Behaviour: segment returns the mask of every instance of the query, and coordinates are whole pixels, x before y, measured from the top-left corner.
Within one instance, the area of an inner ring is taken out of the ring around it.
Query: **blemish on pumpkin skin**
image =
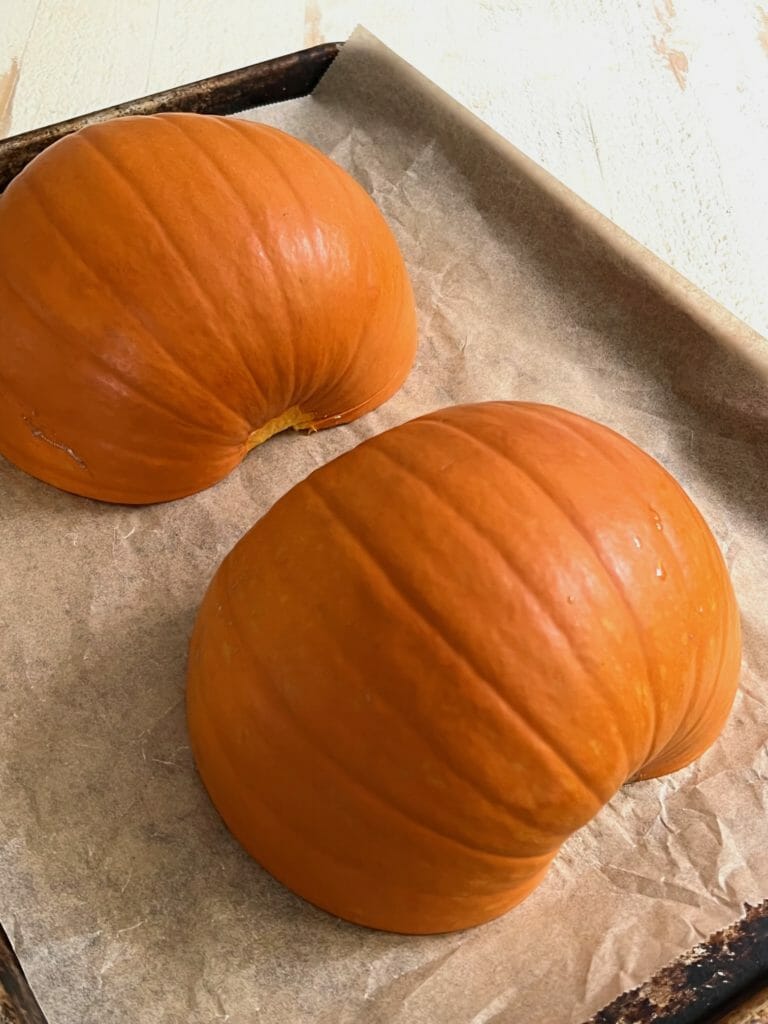
[[[10,131],[13,105],[20,72],[18,59],[12,58],[10,69],[0,77],[0,138],[5,138]]]
[[[42,431],[31,423],[25,416],[24,421],[27,425],[32,436],[48,444],[54,448],[63,452],[68,456],[82,469],[87,470],[87,466],[85,462],[73,449],[66,445],[49,437]]]
[[[653,37],[653,48],[662,57],[674,76],[681,91],[685,90],[687,83],[686,77],[689,69],[689,63],[687,55],[681,50],[674,48],[670,45],[670,37],[673,31],[672,20],[676,14],[674,6],[671,0],[664,0],[664,9],[655,6],[654,11],[663,31],[661,35]]]

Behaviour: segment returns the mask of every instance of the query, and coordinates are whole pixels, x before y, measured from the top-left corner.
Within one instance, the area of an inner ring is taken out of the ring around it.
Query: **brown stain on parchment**
[[[768,55],[768,10],[760,6],[757,7],[758,25],[758,33],[757,38],[764,52]]]
[[[675,78],[680,89],[684,92],[687,82],[686,76],[689,68],[688,57],[684,52],[670,45],[670,37],[673,31],[672,21],[676,14],[673,0],[664,0],[663,9],[655,6],[654,11],[662,29],[662,34],[653,38],[653,45],[655,50],[663,59]]]
[[[11,62],[10,68],[4,75],[0,76],[0,138],[5,138],[10,130],[13,105],[20,71],[18,61],[14,58]]]
[[[316,45],[323,41],[321,29],[321,12],[318,0],[308,0],[305,4],[304,27],[304,45],[308,47]]]

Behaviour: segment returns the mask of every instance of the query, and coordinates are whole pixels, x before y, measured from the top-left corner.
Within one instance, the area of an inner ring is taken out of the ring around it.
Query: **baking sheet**
[[[412,273],[420,316],[421,343],[416,367],[400,395],[362,421],[314,436],[279,436],[257,450],[221,485],[184,501],[143,510],[106,506],[54,491],[0,461],[0,716],[3,750],[0,768],[0,912],[50,1024],[103,1024],[104,1020],[190,1024],[309,1024],[575,1024],[672,957],[734,919],[768,891],[766,788],[768,719],[768,541],[764,494],[768,447],[768,350],[764,342],[581,202],[361,29],[357,31],[311,98],[253,113],[318,145],[351,171],[374,195],[397,234]],[[417,939],[372,932],[340,922],[290,895],[244,854],[224,829],[194,773],[185,730],[183,699],[186,646],[197,604],[220,559],[257,518],[307,472],[369,436],[415,415],[454,402],[500,398],[548,401],[585,413],[621,431],[662,461],[687,488],[718,536],[733,576],[744,617],[745,659],[742,688],[725,736],[699,763],[668,779],[627,786],[561,853],[541,888],[520,907],[496,922],[462,934]]]

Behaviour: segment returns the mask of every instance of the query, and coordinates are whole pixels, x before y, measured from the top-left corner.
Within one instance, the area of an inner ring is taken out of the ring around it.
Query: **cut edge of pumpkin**
[[[311,413],[306,413],[298,406],[292,406],[280,415],[274,417],[258,428],[251,432],[246,441],[246,452],[249,452],[278,433],[291,428],[295,430],[310,429],[313,425],[313,417]]]
[[[300,406],[294,405],[251,432],[245,443],[245,453],[248,453],[278,433],[290,429],[297,431],[307,430],[311,433],[350,422],[380,406],[395,394],[402,385],[412,364],[412,359],[405,368],[401,368],[379,389],[363,401],[339,413],[333,414],[316,413],[303,411]]]

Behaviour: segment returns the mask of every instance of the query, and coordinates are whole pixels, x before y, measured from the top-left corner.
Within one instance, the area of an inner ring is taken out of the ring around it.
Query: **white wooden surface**
[[[610,217],[762,333],[768,335],[768,4],[749,0],[446,0],[435,5],[404,0],[21,0],[0,0],[0,137],[323,41],[346,38],[359,21]]]

